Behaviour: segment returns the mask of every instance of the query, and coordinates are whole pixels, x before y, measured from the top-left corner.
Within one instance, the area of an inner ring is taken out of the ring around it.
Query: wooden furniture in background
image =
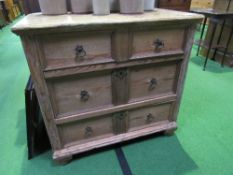
[[[228,12],[228,17],[221,21],[217,22],[212,20],[209,25],[207,33],[205,39],[205,43],[212,43],[212,47],[206,47],[202,48],[201,52],[200,53],[207,58],[214,60],[220,63],[221,65],[222,66],[227,65],[225,66],[233,67],[233,43],[232,36],[233,20],[232,22],[233,16],[231,12],[231,16]]]
[[[207,53],[205,55],[205,60],[203,70],[205,70],[209,57],[213,60],[215,60],[216,55],[218,51],[222,51],[221,65],[222,64],[223,65],[229,46],[229,42],[231,41],[232,33],[233,32],[229,32],[229,34],[228,39],[224,40],[227,42],[223,43],[222,41],[223,39],[222,37],[224,32],[223,30],[226,24],[227,19],[229,19],[233,18],[233,13],[231,12],[226,12],[218,11],[210,9],[192,9],[191,11],[195,13],[197,13],[205,15],[204,21],[201,32],[200,39],[194,43],[198,45],[197,55],[198,57],[199,53],[201,47],[207,49]],[[208,30],[209,32],[206,38],[204,39],[203,40],[205,28],[207,21],[208,17],[210,20],[210,26]],[[221,26],[218,31],[217,26]],[[213,55],[211,55],[211,51],[214,51]]]
[[[8,16],[8,9],[7,11],[5,0],[0,0],[0,24],[1,26],[5,26],[9,21],[10,23],[10,20]]]
[[[6,24],[7,26],[7,22],[5,18],[3,10],[2,10],[0,6],[0,29],[4,27]]]
[[[21,37],[41,109],[53,150],[53,159],[59,162],[65,163],[71,159],[73,155],[113,144],[163,131],[171,134],[177,127],[176,121],[182,94],[189,56],[192,45],[196,24],[202,20],[201,15],[159,9],[155,12],[151,12],[140,15],[130,15],[125,19],[125,15],[115,14],[100,17],[91,15],[61,15],[54,17],[31,14],[14,26],[12,30]]]
[[[192,9],[193,12],[205,15],[204,26],[203,24],[200,40],[195,43],[199,45],[197,55],[199,54],[200,47],[202,47],[200,54],[204,56],[205,57],[204,70],[205,70],[208,59],[216,60],[216,61],[220,62],[222,66],[224,65],[233,66],[233,49],[232,30],[233,22],[232,24],[233,14],[233,0],[215,0],[214,7],[213,9]],[[207,18],[210,18],[210,24],[209,22],[207,33],[205,37],[204,35],[204,30],[207,20]]]
[[[21,0],[23,1],[22,5],[23,4],[24,15],[25,13],[26,15],[32,13],[38,12],[42,11],[40,9],[38,0]]]
[[[26,15],[31,13],[40,12],[41,12],[41,9],[40,9],[38,0],[19,0],[22,1],[23,11],[25,15],[26,13]],[[67,1],[67,6],[69,11],[71,10],[70,5],[70,1]]]
[[[191,9],[208,9],[213,8],[213,7],[215,0],[192,0],[191,5]]]
[[[233,1],[231,0],[215,0],[213,9],[217,11],[228,12],[233,12]]]
[[[158,0],[158,8],[161,8],[175,10],[184,11],[188,11],[190,10],[191,2],[193,0]]]

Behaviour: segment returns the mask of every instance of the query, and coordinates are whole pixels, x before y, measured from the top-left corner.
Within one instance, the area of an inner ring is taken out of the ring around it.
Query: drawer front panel
[[[184,29],[166,29],[162,30],[134,31],[133,36],[132,58],[150,57],[155,56],[165,55],[179,53],[183,53],[184,31]]]
[[[129,131],[132,131],[141,129],[151,126],[149,125],[154,125],[158,122],[166,121],[169,120],[170,111],[171,107],[171,103],[167,104],[163,104],[158,106],[152,106],[134,110],[130,111],[129,112]]]
[[[53,35],[45,36],[42,38],[40,38],[42,44],[43,52],[45,60],[45,63],[48,68],[56,68],[76,65],[80,65],[100,63],[112,61],[111,54],[111,33],[101,32],[94,33],[87,33],[73,34]]]
[[[96,72],[92,73],[74,76],[55,79],[48,81],[49,85],[50,93],[52,96],[52,102],[57,118],[63,117],[63,116],[85,112],[112,106],[111,80],[111,75],[107,72]]]
[[[157,65],[141,66],[133,68],[130,71],[130,75],[129,96],[129,100],[132,101],[137,101],[152,98],[156,98],[154,97],[169,94],[174,94],[176,90],[176,86],[178,70],[179,63],[175,62],[171,62],[173,63],[169,63]]]
[[[60,126],[59,127],[60,135],[62,142],[64,145],[69,144],[69,145],[73,143],[77,144],[81,144],[87,142],[89,142],[93,140],[100,139],[114,135],[113,132],[113,126],[112,117],[106,116],[102,117],[100,117],[93,119],[89,119],[72,123],[67,124]]]

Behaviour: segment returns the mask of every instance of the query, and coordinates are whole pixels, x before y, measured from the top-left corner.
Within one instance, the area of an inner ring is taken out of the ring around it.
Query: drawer
[[[112,102],[111,79],[111,74],[105,71],[103,72],[97,72],[78,75],[48,80],[49,93],[52,97],[53,108],[55,112],[56,118],[60,118],[64,116],[86,112],[94,110],[112,106]]]
[[[167,121],[169,120],[171,105],[172,107],[172,103],[167,103],[169,104],[163,104],[156,106],[156,105],[134,110],[128,112],[129,118],[129,130],[127,131],[133,131],[145,128],[151,126],[156,125],[158,122]]]
[[[179,62],[168,62],[170,63],[166,63],[151,65],[146,65],[135,67],[130,69],[130,73],[129,78],[130,79],[129,86],[129,100],[132,102],[151,98],[155,98],[157,96],[172,94],[176,93],[176,87],[179,69]]]
[[[112,61],[111,54],[111,32],[103,32],[87,33],[83,33],[71,34],[48,35],[40,37],[41,48],[42,48],[45,65],[46,68],[50,69],[62,67],[66,67],[78,65],[82,65],[100,63]]]
[[[182,28],[178,29],[167,29],[159,30],[137,31],[133,32],[132,54],[132,59],[147,57],[151,57],[158,56],[176,54],[182,54],[183,52],[184,35],[184,31],[186,31]]]
[[[112,117],[110,116],[104,116],[92,119],[87,119],[82,121],[78,121],[71,123],[66,124],[59,126],[59,131],[60,135],[63,145],[68,146],[74,144],[80,144],[94,140],[96,140],[108,137],[114,135]]]

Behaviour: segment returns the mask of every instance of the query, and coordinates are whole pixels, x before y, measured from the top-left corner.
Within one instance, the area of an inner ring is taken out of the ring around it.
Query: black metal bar
[[[130,168],[124,153],[121,148],[121,147],[117,148],[116,147],[115,151],[119,162],[123,173],[125,175],[133,175]]]
[[[32,135],[32,127],[33,127],[31,123],[31,118],[28,116],[31,116],[31,94],[30,89],[32,89],[32,82],[30,77],[26,86],[25,93],[25,98],[26,114],[26,119],[27,133],[27,137],[28,153],[28,159],[31,159],[34,155],[33,136]]]
[[[232,23],[230,35],[228,39],[227,44],[225,48],[223,56],[221,62],[221,66],[223,67],[226,55],[226,54],[228,51],[229,46],[232,38],[233,32],[233,25]],[[232,22],[233,24],[233,19]]]
[[[204,64],[203,70],[205,71],[209,56],[211,48],[212,48],[213,41],[217,26],[217,22],[212,23],[214,24],[213,29],[211,36],[211,37],[208,49]]]
[[[207,20],[207,18],[205,15],[204,22],[202,28],[200,39],[198,46],[198,48],[196,56],[200,55],[199,54],[200,49],[201,45],[200,47],[200,42],[202,41],[204,33]]]
[[[227,12],[229,12],[229,10],[232,0],[230,0],[228,1],[228,5],[226,11]]]
[[[226,20],[224,18],[223,23],[221,27],[220,33],[217,41],[217,45],[219,45],[222,37],[224,27],[225,27]],[[216,60],[215,59],[217,51],[217,48],[214,49],[214,53],[212,59],[212,60]]]

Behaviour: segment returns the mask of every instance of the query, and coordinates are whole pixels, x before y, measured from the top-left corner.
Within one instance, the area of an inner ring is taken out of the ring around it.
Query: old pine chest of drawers
[[[44,16],[38,13],[28,15],[12,28],[13,32],[20,35],[41,108],[53,151],[53,159],[59,162],[65,162],[71,159],[72,155],[116,143],[162,131],[173,131],[176,127],[176,120],[182,93],[185,76],[196,23],[201,22],[202,16],[188,13],[165,10],[159,10],[139,15],[130,15],[112,14],[107,16],[77,15]]]

